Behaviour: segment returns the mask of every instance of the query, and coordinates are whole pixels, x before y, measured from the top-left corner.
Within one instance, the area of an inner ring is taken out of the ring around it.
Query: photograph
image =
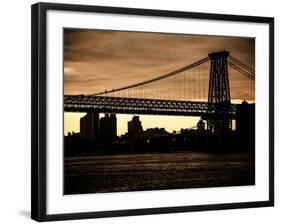
[[[76,194],[185,189],[255,185],[255,38],[190,34],[162,33],[108,30],[63,28],[63,58],[64,120],[64,145],[63,186],[65,195]]]

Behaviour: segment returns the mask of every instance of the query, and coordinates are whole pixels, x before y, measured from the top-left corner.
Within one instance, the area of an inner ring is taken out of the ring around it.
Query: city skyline
[[[174,131],[180,131],[181,128],[190,128],[195,126],[200,119],[200,117],[194,117],[172,116],[163,116],[165,115],[159,116],[152,115],[126,114],[116,114],[117,120],[117,135],[120,136],[126,133],[128,128],[127,123],[131,120],[133,116],[139,116],[143,126],[144,130],[157,127],[161,128],[165,128],[165,130],[171,133]],[[65,137],[69,132],[80,133],[80,119],[87,114],[85,113],[78,113],[65,113],[64,118],[65,119],[64,126],[64,133]],[[104,113],[100,113],[100,118],[104,117]]]

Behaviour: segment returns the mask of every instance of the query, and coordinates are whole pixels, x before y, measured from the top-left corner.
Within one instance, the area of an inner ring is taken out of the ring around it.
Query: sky
[[[210,36],[178,34],[167,34],[136,32],[108,31],[100,30],[72,29],[64,29],[64,95],[86,94],[90,94],[118,88],[150,79],[188,65],[208,56],[208,53],[224,50],[229,51],[232,56],[238,59],[252,68],[255,68],[255,42],[254,38],[234,37]],[[251,101],[255,101],[255,88],[254,83],[243,76],[234,71],[229,71],[231,97],[233,102],[239,102],[245,99]],[[183,124],[184,128],[195,126],[199,118],[167,116],[158,116],[140,115],[140,118],[145,128],[154,125],[160,127],[164,127],[168,130],[179,130],[179,124]],[[79,132],[79,120],[83,113],[65,113],[65,133],[70,131]],[[126,133],[126,125],[133,115],[117,115],[118,129],[118,134]],[[169,85],[176,85],[171,79]]]

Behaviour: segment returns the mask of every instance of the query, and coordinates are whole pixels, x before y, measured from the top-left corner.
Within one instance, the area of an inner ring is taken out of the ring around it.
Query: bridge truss
[[[223,114],[227,114],[229,117],[234,118],[236,110],[236,105],[234,104],[231,105],[229,110],[225,111],[216,111],[214,106],[214,110],[210,110],[211,103],[205,102],[186,101],[164,100],[150,99],[128,98],[115,97],[97,96],[86,96],[83,95],[79,96],[64,96],[64,110],[67,112],[92,112],[103,113],[110,112],[128,114],[143,114],[166,115],[196,116],[214,117],[215,116],[219,117]]]

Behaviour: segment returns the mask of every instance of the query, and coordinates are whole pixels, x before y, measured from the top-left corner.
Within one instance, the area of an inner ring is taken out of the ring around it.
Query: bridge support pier
[[[209,105],[208,112],[209,115],[207,119],[207,129],[213,133],[221,135],[226,134],[232,129],[232,119],[228,116],[230,109],[231,101],[230,96],[229,79],[228,75],[227,58],[229,53],[225,51],[218,52],[209,54],[209,57],[211,61],[210,77],[209,82],[209,86],[208,101]]]

